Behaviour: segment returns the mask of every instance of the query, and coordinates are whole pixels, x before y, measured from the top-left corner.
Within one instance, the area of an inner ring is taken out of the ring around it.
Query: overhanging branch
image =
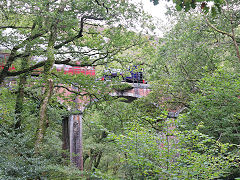
[[[56,85],[53,87],[58,88],[63,88],[70,92],[75,94],[78,95],[83,96],[90,95],[90,93],[86,92],[88,93],[81,93],[77,91],[72,90],[65,86],[60,85]]]
[[[12,28],[13,29],[31,29],[31,27],[17,26],[13,26],[9,25],[11,26],[0,26],[0,29]]]
[[[226,35],[231,38],[233,38],[233,35],[227,32],[223,31],[219,29],[209,22],[209,21],[206,17],[206,21],[209,26],[216,31],[224,35]]]
[[[104,7],[106,9],[107,13],[109,12],[109,8],[107,7],[106,7],[104,3],[101,3],[97,0],[94,1],[100,6]]]

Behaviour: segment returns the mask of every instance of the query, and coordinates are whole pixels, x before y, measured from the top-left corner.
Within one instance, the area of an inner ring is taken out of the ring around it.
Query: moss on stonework
[[[121,84],[116,84],[112,85],[112,88],[117,91],[125,91],[129,90],[133,88],[132,85],[131,85],[127,83],[123,83]]]

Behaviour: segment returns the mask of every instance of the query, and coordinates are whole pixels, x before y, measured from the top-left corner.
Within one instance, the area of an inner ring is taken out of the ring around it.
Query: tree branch
[[[43,34],[47,33],[47,30],[44,30],[43,32],[33,35],[32,35],[23,41],[18,45],[12,48],[12,50],[8,60],[3,69],[0,73],[0,84],[2,83],[5,78],[8,74],[9,73],[8,71],[12,64],[15,60],[16,58],[16,54],[19,49],[23,47],[29,42],[37,38],[42,36]]]
[[[69,38],[69,39],[53,47],[56,49],[59,49],[65,45],[71,42],[72,42],[77,39],[83,36],[83,32],[84,22],[85,19],[100,20],[104,20],[103,18],[99,18],[91,16],[83,16],[80,21],[80,29],[77,35]]]
[[[22,29],[20,28],[25,29],[31,29],[31,27],[25,27],[21,26],[17,27],[18,26],[13,26],[9,25],[11,26],[0,26],[0,29],[12,28],[13,29]]]
[[[90,93],[88,93],[88,92],[83,94],[77,91],[72,90],[65,86],[60,85],[56,85],[53,87],[57,88],[55,87],[59,88],[63,88],[72,93],[82,96],[90,95]]]
[[[206,17],[206,21],[209,26],[216,31],[224,35],[227,35],[228,37],[233,38],[233,35],[227,32],[220,30],[214,26],[214,25],[210,23],[208,19]]]
[[[80,21],[80,29],[77,35],[73,37],[72,37],[65,41],[53,47],[56,49],[59,49],[65,45],[75,40],[76,39],[77,39],[83,36],[82,32],[83,33],[84,18],[83,16]]]
[[[106,4],[102,3],[101,3],[97,0],[94,1],[100,6],[104,7],[107,11],[107,14],[109,12],[109,8],[104,5]]]

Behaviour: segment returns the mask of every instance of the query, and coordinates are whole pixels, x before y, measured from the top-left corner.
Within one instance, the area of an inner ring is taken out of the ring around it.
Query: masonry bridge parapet
[[[128,102],[132,102],[134,100],[138,98],[141,98],[146,96],[151,92],[150,85],[148,84],[132,83],[131,84],[129,83],[132,87],[132,88],[127,90],[119,91],[116,90],[110,93],[111,96],[116,97],[124,97],[129,100],[128,101]]]

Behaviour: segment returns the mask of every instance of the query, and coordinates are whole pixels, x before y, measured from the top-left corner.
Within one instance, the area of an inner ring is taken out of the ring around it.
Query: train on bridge
[[[140,65],[135,65],[130,67],[125,71],[120,70],[122,69],[108,69],[104,71],[104,74],[101,80],[110,80],[118,78],[119,79],[126,82],[131,83],[141,83],[145,84],[148,82],[144,80],[144,73],[143,68],[140,67]]]
[[[131,66],[125,71],[120,70],[122,69],[108,69],[104,70],[103,75],[99,80],[106,81],[110,81],[117,78],[121,80],[122,81],[130,83],[141,83],[145,84],[148,82],[144,80],[144,77],[143,68],[139,67],[142,65],[133,65],[135,66]],[[64,72],[64,74],[73,74],[71,75],[78,74],[82,74],[92,76],[96,76],[96,72],[95,67],[91,66],[87,66],[83,67],[79,66],[59,65],[55,65],[56,70],[59,72]],[[10,53],[0,53],[0,70],[3,69],[6,62],[9,57]],[[43,68],[36,68],[32,73],[32,75],[39,75],[43,70]],[[13,71],[17,69],[15,67],[13,64],[9,69],[9,71]],[[36,57],[32,57],[33,61],[40,61]]]

